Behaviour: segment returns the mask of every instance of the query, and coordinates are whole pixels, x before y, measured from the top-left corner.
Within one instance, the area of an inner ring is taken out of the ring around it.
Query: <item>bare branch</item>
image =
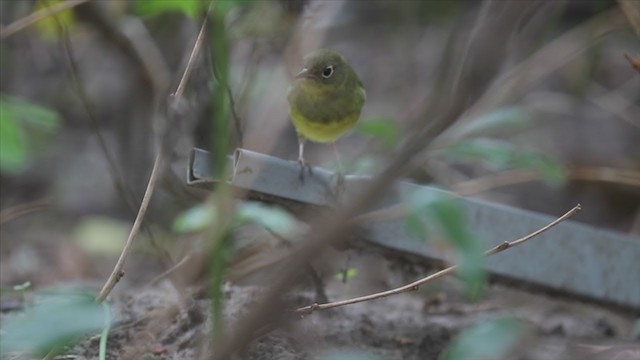
[[[368,301],[386,297],[406,292],[418,290],[420,286],[433,281],[451,273],[458,269],[458,265],[454,265],[411,283],[398,288],[346,300],[322,304],[314,304],[300,308],[295,310],[295,314],[302,315],[306,315],[318,310],[325,310],[338,307]],[[579,204],[554,221],[542,228],[524,237],[510,242],[506,241],[486,251],[483,255],[489,256],[519,245],[539,235],[547,230],[572,216],[580,210],[582,210]]]
[[[161,148],[158,150],[148,184],[137,215],[125,245],[115,266],[111,274],[96,299],[98,301],[104,301],[109,294],[122,277],[124,264],[130,252],[141,225],[144,218],[156,186],[157,180],[161,171],[163,160],[162,156],[163,152],[163,144],[161,144]],[[194,60],[202,48],[202,35],[206,26],[207,16],[203,21],[202,27],[193,49],[188,63],[183,74],[178,88],[170,98],[174,103],[179,103],[182,98],[184,87],[190,75]],[[211,11],[211,4],[208,10]]]
[[[3,40],[24,29],[50,16],[52,16],[60,12],[81,5],[89,0],[69,0],[50,6],[48,6],[25,17],[18,20],[0,29],[0,39]]]

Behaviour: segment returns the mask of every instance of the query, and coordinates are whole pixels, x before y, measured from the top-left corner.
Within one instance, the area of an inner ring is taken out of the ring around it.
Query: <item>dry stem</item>
[[[109,294],[122,277],[124,273],[123,270],[124,264],[131,250],[135,238],[138,233],[153,194],[163,161],[162,156],[162,144],[156,156],[148,184],[137,215],[125,245],[115,266],[111,274],[96,299],[98,301],[104,301]],[[185,85],[188,80],[194,60],[200,52],[203,44],[202,40],[204,31],[206,27],[208,15],[204,19],[200,32],[193,49],[187,65],[181,79],[177,90],[171,97],[172,103],[178,103],[181,99]]]
[[[309,314],[317,310],[323,310],[357,303],[386,297],[406,292],[417,290],[420,286],[440,278],[457,270],[458,265],[454,265],[406,285],[393,289],[368,295],[340,301],[322,304],[314,304],[297,309],[295,313],[301,315]],[[487,257],[521,244],[533,238],[577,213],[581,208],[580,203],[566,213],[554,221],[542,228],[528,235],[516,240],[510,242],[506,241],[488,250],[483,254]]]
[[[3,40],[24,29],[36,23],[41,20],[65,10],[78,6],[88,1],[89,0],[69,0],[44,8],[18,20],[0,29],[0,39]]]

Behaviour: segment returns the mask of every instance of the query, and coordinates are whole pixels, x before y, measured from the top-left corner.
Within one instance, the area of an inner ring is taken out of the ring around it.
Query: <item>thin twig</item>
[[[216,80],[218,80],[218,83],[222,85],[228,96],[229,100],[229,104],[232,116],[234,120],[234,135],[237,142],[235,147],[242,147],[243,140],[242,125],[242,120],[239,116],[236,111],[236,104],[233,93],[229,84],[229,81],[221,81],[221,76],[217,70],[216,64],[210,56],[209,60],[211,64],[210,68],[212,69],[213,75]]]
[[[96,299],[97,301],[101,302],[105,300],[113,288],[122,277],[124,264],[133,244],[135,238],[138,233],[150,202],[153,193],[155,189],[155,185],[157,181],[159,171],[162,161],[160,155],[157,155],[155,159],[153,167],[146,190],[135,220],[125,245],[115,266],[107,281],[104,285]]]
[[[0,225],[13,220],[22,216],[32,213],[44,210],[51,206],[51,198],[45,198],[41,199],[14,206],[0,211]]]
[[[123,268],[127,257],[130,252],[136,236],[138,233],[153,194],[163,161],[162,156],[163,151],[161,147],[156,155],[152,171],[137,215],[125,245],[115,266],[111,274],[96,299],[98,301],[104,301],[123,275]],[[198,42],[196,39],[196,43],[181,79],[180,84],[185,84],[188,80],[194,61],[202,47],[202,41]],[[171,98],[174,103],[179,103],[183,94],[184,86],[175,91]],[[201,34],[206,26],[208,15],[203,21]],[[209,10],[212,8],[210,4]]]
[[[195,61],[195,59],[200,52],[205,38],[206,27],[208,18],[214,2],[212,1],[209,6],[207,12],[193,48],[186,66],[178,86],[175,92],[171,96],[174,98],[181,98],[185,89],[187,81],[190,77]]]
[[[149,283],[145,286],[148,287],[152,286],[154,285],[172,273],[185,264],[191,259],[191,255],[185,255],[180,261],[175,264],[170,268],[161,273],[148,282]]]
[[[48,6],[16,21],[0,29],[0,39],[3,40],[24,29],[48,17],[56,14],[60,12],[81,5],[89,0],[69,0],[50,6]]]
[[[340,301],[322,304],[314,304],[300,308],[295,310],[295,314],[302,315],[309,314],[317,310],[326,310],[332,308],[368,301],[402,293],[417,290],[420,286],[433,281],[451,273],[458,269],[458,265],[454,265],[406,285],[393,289],[368,295]],[[516,240],[510,242],[506,241],[486,251],[483,255],[489,256],[519,245],[535,237],[577,213],[581,208],[580,203],[566,213],[554,221],[542,228],[528,235]]]
[[[624,56],[627,60],[638,73],[640,73],[640,57],[638,57],[635,59],[628,54],[626,53],[625,52]]]

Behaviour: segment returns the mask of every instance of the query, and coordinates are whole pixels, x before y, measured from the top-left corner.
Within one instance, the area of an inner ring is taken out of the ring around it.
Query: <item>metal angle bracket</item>
[[[487,261],[488,271],[492,274],[550,288],[557,291],[573,294],[630,308],[640,308],[640,239],[620,233],[599,229],[572,221],[566,221],[536,238],[534,246],[525,245],[490,257]],[[338,197],[335,193],[337,177],[334,173],[321,168],[313,168],[312,176],[307,176],[302,183],[299,178],[299,165],[294,161],[289,161],[239,148],[229,160],[233,168],[230,179],[219,179],[213,171],[210,154],[202,149],[193,149],[190,157],[187,184],[197,186],[207,186],[223,180],[230,182],[234,187],[275,197],[318,206],[331,206],[348,201],[358,194],[371,179],[367,177],[349,175],[345,177],[343,190]],[[555,220],[550,216],[472,198],[460,198],[466,209],[469,225],[482,240],[484,247],[489,248],[505,240],[511,240],[528,234]],[[418,241],[407,231],[404,219],[397,217],[373,222],[366,225],[367,239],[380,245],[430,258],[443,260],[442,253],[428,243]],[[369,210],[383,209],[402,203],[417,191],[428,192],[443,192],[443,190],[398,180],[384,193],[379,196]]]

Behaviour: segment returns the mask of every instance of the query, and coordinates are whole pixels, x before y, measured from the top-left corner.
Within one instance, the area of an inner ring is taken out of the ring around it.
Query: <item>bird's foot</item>
[[[313,172],[312,167],[303,159],[305,158],[299,158],[298,161],[299,166],[300,164],[299,179],[302,185],[305,181],[305,169],[309,176],[313,176]]]
[[[346,189],[346,179],[345,175],[340,172],[338,172],[333,175],[337,177],[336,178],[335,193],[336,198],[340,196]]]

